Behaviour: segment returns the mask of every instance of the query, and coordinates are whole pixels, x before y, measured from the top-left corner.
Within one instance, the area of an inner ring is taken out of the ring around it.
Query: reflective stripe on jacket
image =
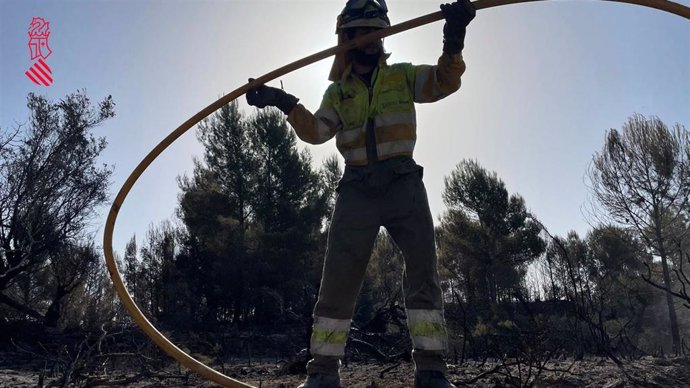
[[[414,103],[424,103],[437,101],[458,90],[460,86],[460,78],[466,68],[461,54],[451,55],[444,53],[439,59],[437,65],[414,65],[407,63],[388,65],[383,61],[374,71],[370,88],[348,68],[341,80],[332,83],[326,91],[319,109],[313,114],[299,103],[288,115],[288,122],[294,127],[297,134],[303,141],[313,144],[320,144],[335,136],[337,148],[343,156],[347,165],[368,165],[366,146],[366,131],[368,122],[373,122],[378,160],[384,160],[398,155],[412,156],[416,138],[416,117]]]

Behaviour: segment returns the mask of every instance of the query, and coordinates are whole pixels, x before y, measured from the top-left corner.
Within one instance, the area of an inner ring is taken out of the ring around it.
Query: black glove
[[[464,47],[464,40],[467,26],[476,15],[476,11],[472,3],[468,0],[459,0],[450,4],[442,4],[440,7],[446,21],[443,31],[444,35],[443,47],[443,51],[450,54],[456,54],[461,52]]]
[[[281,89],[262,85],[251,89],[246,94],[246,99],[248,104],[259,108],[263,108],[267,106],[274,106],[281,110],[284,114],[289,114],[291,110],[295,107],[299,99]],[[250,77],[249,82],[254,81]]]

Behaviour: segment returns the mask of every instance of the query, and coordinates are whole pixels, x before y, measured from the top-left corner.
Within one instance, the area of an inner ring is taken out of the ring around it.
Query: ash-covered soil
[[[449,379],[459,386],[488,388],[511,387],[587,387],[596,388],[661,387],[677,388],[690,387],[690,358],[684,357],[666,358],[645,357],[634,361],[627,361],[621,368],[609,360],[601,358],[592,358],[577,362],[570,360],[551,361],[541,369],[527,365],[513,366],[507,369],[494,362],[479,363],[473,362],[449,366]],[[175,364],[158,370],[108,370],[98,375],[79,375],[79,370],[73,371],[70,387],[122,386],[127,387],[217,387]],[[350,363],[343,365],[341,372],[343,387],[362,388],[394,388],[411,387],[414,373],[412,363],[402,362],[398,364]],[[46,362],[32,361],[18,355],[0,352],[0,387],[60,387],[64,381],[64,371],[53,370],[45,367]],[[289,375],[281,374],[283,363],[270,362],[219,366],[218,370],[233,378],[254,386],[264,388],[295,388],[304,379],[305,375]]]

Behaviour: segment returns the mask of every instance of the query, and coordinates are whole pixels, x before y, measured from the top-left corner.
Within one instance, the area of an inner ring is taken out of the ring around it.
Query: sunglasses
[[[372,3],[378,8],[385,12],[388,11],[385,0],[348,0],[345,7],[346,10],[352,10],[361,9],[365,8],[367,4]]]
[[[366,18],[368,19],[373,18],[378,18],[387,20],[387,15],[385,11],[379,10],[366,10],[368,11],[360,10],[353,10],[355,11],[350,11],[343,17],[342,22],[343,24],[354,20]]]
[[[342,15],[342,23],[347,23],[354,20],[363,19],[379,18],[388,21],[387,12],[387,8],[384,0],[349,0]],[[372,5],[375,7],[367,7],[367,5]]]

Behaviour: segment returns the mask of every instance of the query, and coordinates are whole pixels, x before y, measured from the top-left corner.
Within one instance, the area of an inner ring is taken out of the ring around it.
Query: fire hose
[[[137,166],[125,181],[112,204],[105,224],[103,240],[104,254],[108,270],[120,299],[140,329],[160,348],[183,365],[199,375],[224,387],[252,387],[252,386],[229,377],[211,368],[195,359],[175,345],[152,325],[135,303],[124,284],[113,255],[112,240],[117,215],[129,192],[138,179],[156,158],[170,145],[188,130],[220,108],[245,94],[248,90],[318,61],[366,44],[379,39],[422,26],[443,19],[443,14],[439,11],[383,29],[375,31],[350,42],[329,48],[296,61],[261,76],[229,93],[206,107],[183,123],[159,143]],[[632,4],[660,10],[690,19],[690,7],[665,0],[600,0]],[[477,10],[513,4],[546,0],[477,0],[472,3]]]

